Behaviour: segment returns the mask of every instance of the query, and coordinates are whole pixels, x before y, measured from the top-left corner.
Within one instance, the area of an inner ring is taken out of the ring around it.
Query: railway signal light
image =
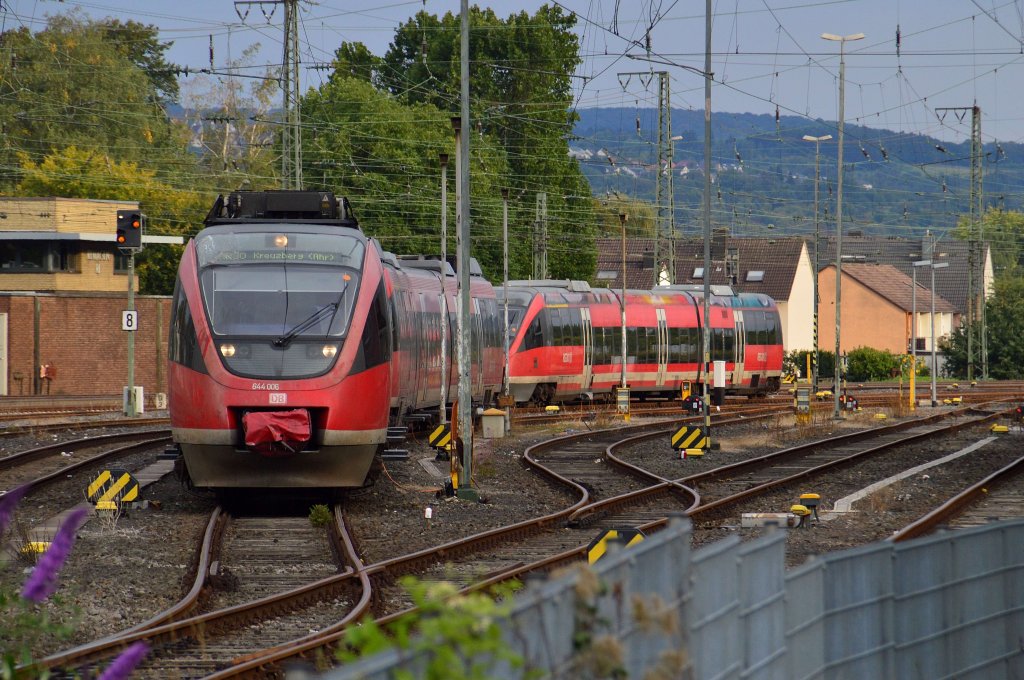
[[[140,249],[142,246],[141,238],[146,219],[145,215],[137,211],[118,211],[117,216],[116,243],[121,248]]]

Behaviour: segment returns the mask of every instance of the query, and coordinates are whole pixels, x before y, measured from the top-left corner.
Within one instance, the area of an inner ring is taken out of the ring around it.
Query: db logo
[[[278,404],[278,405],[287,403],[287,393],[269,393],[269,403],[272,404]]]

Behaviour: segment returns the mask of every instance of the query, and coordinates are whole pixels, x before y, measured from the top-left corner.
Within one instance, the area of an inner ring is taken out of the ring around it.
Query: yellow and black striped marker
[[[449,424],[441,424],[431,433],[428,439],[429,444],[435,448],[439,449],[443,449],[448,447],[451,441],[451,429]]]
[[[683,425],[679,429],[672,437],[671,442],[673,448],[680,450],[701,449],[705,449],[709,448],[709,441],[703,429],[700,427],[688,425]]]
[[[112,502],[119,504],[137,500],[139,495],[139,483],[128,471],[121,469],[103,470],[88,487],[87,496],[90,502],[98,506]]]
[[[590,543],[587,551],[589,564],[593,564],[607,552],[607,542],[612,539],[620,539],[624,541],[627,547],[633,546],[643,540],[645,535],[640,529],[632,528],[620,528],[616,529],[605,530]]]

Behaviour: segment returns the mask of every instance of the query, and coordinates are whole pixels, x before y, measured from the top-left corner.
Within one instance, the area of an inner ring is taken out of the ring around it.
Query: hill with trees
[[[759,235],[770,227],[778,233],[813,234],[816,144],[802,138],[832,135],[832,139],[820,143],[819,215],[824,218],[834,213],[837,170],[837,123],[803,118],[712,111],[712,219],[716,226],[729,226],[736,235]],[[844,226],[870,234],[912,236],[954,226],[962,215],[970,214],[970,140],[953,143],[921,135],[900,133],[846,121],[844,138]],[[621,194],[654,202],[657,153],[657,110],[604,108],[579,110],[572,149],[597,196]],[[672,114],[672,135],[682,137],[673,143],[676,228],[690,234],[702,218],[704,151],[704,111],[675,109]],[[984,145],[984,203],[987,209],[1020,210],[1024,205],[1024,144],[989,142]]]

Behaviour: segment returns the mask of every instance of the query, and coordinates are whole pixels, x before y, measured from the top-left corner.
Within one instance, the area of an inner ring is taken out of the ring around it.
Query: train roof
[[[288,223],[317,224],[359,229],[358,222],[347,199],[328,191],[282,190],[256,191],[240,190],[231,192],[226,199],[223,194],[219,195],[204,221],[205,226],[248,224],[264,222],[271,223]]]
[[[443,264],[439,255],[398,255],[397,259],[401,267],[424,269],[434,271],[438,271]],[[476,277],[483,278],[484,275],[481,266],[476,258],[470,258],[470,277]],[[456,276],[456,265],[455,258],[446,258],[444,265],[446,276]]]
[[[704,286],[699,284],[673,284],[665,286],[658,286],[655,290],[679,291],[683,291],[691,293],[698,293],[703,295],[704,290]],[[711,295],[722,296],[732,296],[736,294],[730,286],[724,285],[710,285],[709,288]]]

